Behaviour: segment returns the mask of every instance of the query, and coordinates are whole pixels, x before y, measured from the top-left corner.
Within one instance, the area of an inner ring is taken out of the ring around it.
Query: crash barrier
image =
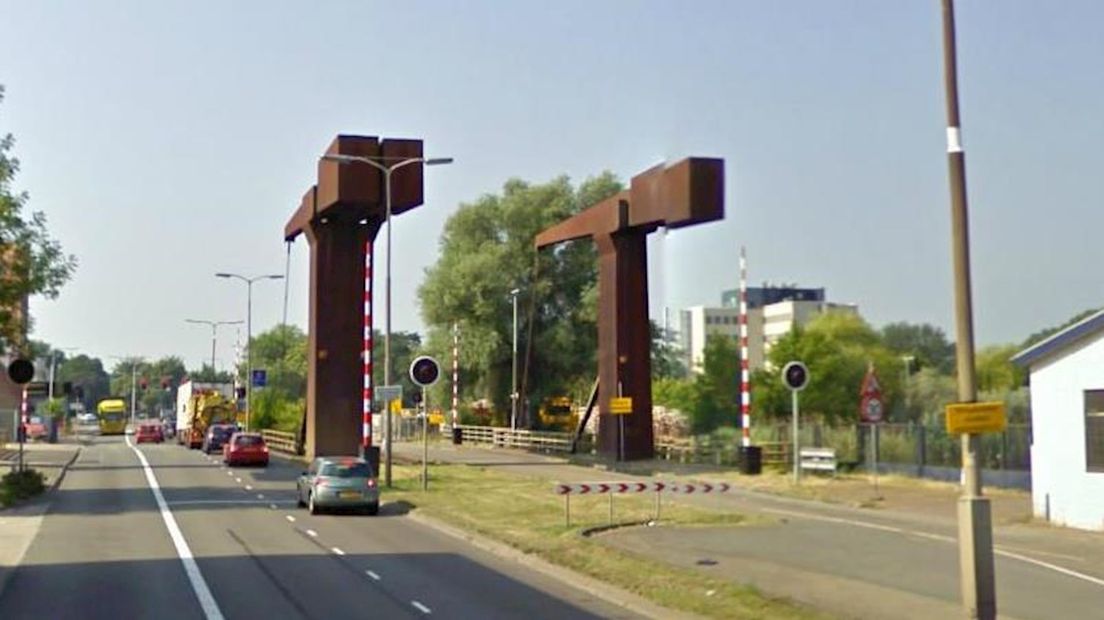
[[[260,432],[270,450],[272,450],[291,455],[298,455],[297,437],[296,433],[280,431],[268,429],[263,429]]]
[[[539,431],[468,425],[456,425],[456,429],[460,430],[460,441],[467,443],[488,444],[498,447],[515,448],[548,452],[570,452],[573,434],[565,432]],[[584,448],[580,445],[580,451]]]
[[[564,512],[565,526],[570,527],[570,496],[575,495],[607,495],[609,499],[608,522],[612,526],[614,522],[614,495],[646,493],[650,492],[655,494],[654,521],[659,522],[661,507],[661,496],[666,493],[687,495],[729,492],[731,484],[724,482],[677,482],[659,481],[637,482],[614,482],[596,482],[554,483],[554,493],[564,496]]]
[[[837,458],[835,449],[830,448],[804,447],[799,449],[800,465],[801,470],[830,471],[834,477],[837,472]]]

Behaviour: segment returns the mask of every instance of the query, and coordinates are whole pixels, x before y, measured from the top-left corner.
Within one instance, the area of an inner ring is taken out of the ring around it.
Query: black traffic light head
[[[148,388],[148,380],[144,377],[140,379],[139,384],[140,389],[144,391]]]
[[[809,378],[809,374],[805,365],[799,361],[791,361],[785,365],[782,371],[782,376],[784,384],[791,390],[798,391],[806,387]]]
[[[440,367],[437,361],[429,356],[419,356],[411,363],[409,371],[410,377],[413,382],[420,386],[425,387],[435,384],[440,375]]]
[[[414,390],[411,396],[411,400],[415,405],[419,405],[423,399],[421,390]]]
[[[8,374],[10,379],[15,383],[19,385],[24,385],[28,383],[33,379],[34,371],[34,366],[29,360],[21,358],[17,358],[10,363],[8,367]]]

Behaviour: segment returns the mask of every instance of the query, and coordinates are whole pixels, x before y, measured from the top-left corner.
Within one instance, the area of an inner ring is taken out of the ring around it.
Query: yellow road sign
[[[400,413],[402,409],[402,403],[401,399],[396,398],[390,402],[390,409],[392,413]]]
[[[618,415],[629,414],[632,412],[632,397],[616,397],[610,399],[610,413]]]
[[[1007,424],[1005,406],[1004,402],[984,402],[980,403],[956,403],[945,406],[945,420],[947,432],[952,434],[998,432],[1005,430]]]

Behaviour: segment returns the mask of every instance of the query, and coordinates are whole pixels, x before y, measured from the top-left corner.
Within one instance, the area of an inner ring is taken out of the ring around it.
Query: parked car
[[[77,415],[77,422],[82,425],[88,425],[97,424],[98,419],[95,413],[89,412],[84,412]]]
[[[358,509],[372,515],[377,514],[379,509],[379,490],[375,473],[368,462],[358,457],[339,457],[330,456],[315,458],[308,470],[303,472],[297,479],[297,502],[300,507],[306,506],[311,514],[317,514],[325,509],[335,509],[339,508]]]
[[[269,461],[269,451],[262,435],[258,433],[250,433],[238,432],[233,434],[223,447],[223,461],[228,465],[254,465],[267,466]]]
[[[173,438],[176,434],[176,421],[174,417],[170,416],[167,416],[162,418],[161,422],[163,433],[166,438]]]
[[[230,424],[216,424],[209,427],[204,437],[201,448],[205,453],[210,454],[222,451],[223,447],[237,429],[236,425]]]
[[[26,440],[43,440],[49,438],[49,430],[45,418],[38,415],[30,415],[25,426]]]
[[[140,423],[134,435],[135,439],[135,443],[152,442],[161,444],[164,440],[164,435],[160,424],[150,423]]]

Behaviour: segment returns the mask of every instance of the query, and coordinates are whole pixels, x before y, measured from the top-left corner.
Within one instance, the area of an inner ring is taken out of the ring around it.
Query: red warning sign
[[[862,423],[881,423],[884,419],[884,403],[880,386],[873,366],[871,363],[863,380],[860,394],[861,398],[859,412]]]

